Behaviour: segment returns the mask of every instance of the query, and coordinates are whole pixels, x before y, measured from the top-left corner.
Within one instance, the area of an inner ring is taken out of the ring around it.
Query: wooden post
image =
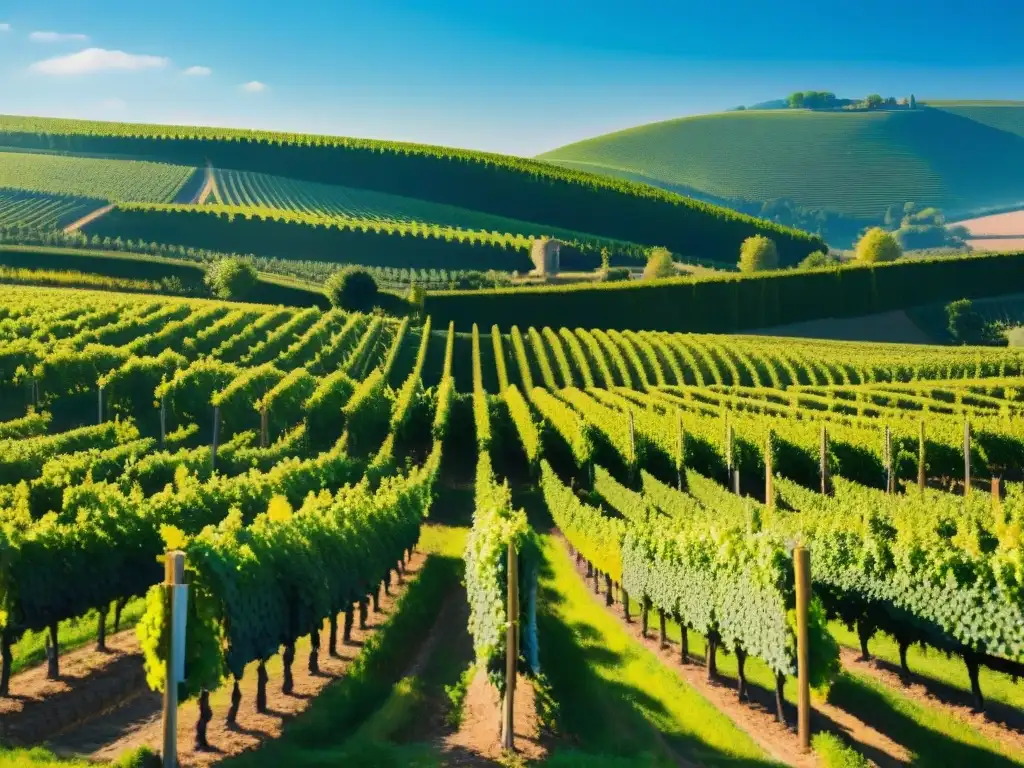
[[[268,412],[266,408],[260,409],[260,448],[267,448],[269,440],[268,429]]]
[[[824,495],[830,495],[831,491],[828,456],[829,442],[828,434],[826,425],[823,423],[821,427],[819,454],[819,471],[821,483],[821,493]]]
[[[220,428],[220,419],[219,406],[214,406],[213,425],[213,432],[211,448],[211,468],[215,470],[218,443]]]
[[[506,690],[503,722],[502,745],[505,750],[514,750],[514,701],[517,661],[518,587],[518,557],[513,543],[509,543],[508,550],[507,618],[506,655]]]
[[[886,424],[884,436],[884,448],[886,479],[886,493],[892,493],[894,489],[893,474],[893,462],[892,451],[891,432],[890,427]]]
[[[801,751],[805,753],[810,750],[810,699],[808,629],[809,607],[811,595],[810,552],[802,546],[797,546],[794,551],[797,622],[798,697],[798,733]]]
[[[964,425],[963,450],[964,452],[964,494],[965,498],[969,495],[971,488],[971,432],[969,420],[965,418]]]
[[[991,477],[991,490],[992,500],[994,508],[998,510],[1001,502],[1001,478],[997,477]]]
[[[178,672],[174,650],[174,639],[177,634],[173,625],[175,593],[178,586],[184,583],[185,554],[180,551],[167,552],[165,559],[165,588],[167,604],[167,615],[172,619],[168,632],[170,639],[165,668],[165,678],[163,708],[163,751],[162,756],[163,768],[178,768],[177,753],[177,688]]]
[[[728,480],[732,480],[733,474],[733,430],[728,421],[728,414],[726,414],[725,439],[725,443],[727,471],[727,476]]]
[[[918,469],[918,481],[919,491],[923,493],[926,485],[926,454],[925,431],[925,424],[923,419],[919,421],[919,446]]]
[[[681,410],[677,410],[678,439],[677,476],[677,482],[678,490],[682,491],[683,487],[683,468],[685,465],[685,434],[683,429],[682,414]]]
[[[628,410],[629,424],[630,446],[631,453],[630,457],[631,469],[636,466],[637,460],[637,456],[635,436],[634,415],[632,409]]]
[[[737,468],[733,470],[733,492],[738,496],[741,494],[740,489],[740,470]]]
[[[103,424],[103,393],[104,389],[102,385],[98,387],[98,400],[97,405],[98,411],[97,424]]]
[[[160,442],[161,448],[165,448],[166,436],[166,397],[162,395],[160,405]]]
[[[770,508],[774,508],[773,479],[773,447],[774,441],[772,432],[769,428],[765,450],[765,503]]]

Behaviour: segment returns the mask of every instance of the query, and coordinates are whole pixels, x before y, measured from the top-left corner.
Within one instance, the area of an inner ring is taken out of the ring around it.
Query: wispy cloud
[[[11,31],[11,25],[8,23],[0,23],[0,32],[7,32]]]
[[[241,90],[251,93],[259,93],[267,90],[268,88],[267,84],[254,80],[241,85]]]
[[[35,31],[30,33],[29,40],[36,42],[48,43],[74,41],[75,42],[83,42],[88,39],[88,35],[77,33],[61,33],[50,31]]]
[[[159,56],[130,54],[122,51],[95,48],[89,48],[70,55],[56,57],[37,62],[29,67],[33,71],[48,75],[76,75],[89,74],[106,71],[133,71],[164,68],[170,63],[169,59]]]
[[[212,74],[212,69],[205,66],[191,66],[184,70],[182,74],[189,76],[208,76]]]

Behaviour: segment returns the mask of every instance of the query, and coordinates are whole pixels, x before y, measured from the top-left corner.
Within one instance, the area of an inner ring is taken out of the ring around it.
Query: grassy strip
[[[62,759],[42,747],[10,750],[0,746],[0,768],[81,768],[94,768],[96,763],[79,759]],[[141,747],[124,754],[112,763],[108,764],[110,768],[152,768],[160,765],[160,760],[149,747]]]
[[[828,701],[855,716],[891,738],[916,756],[915,765],[970,765],[974,768],[1017,764],[1003,755],[1008,754],[1024,763],[1024,755],[994,742],[969,724],[944,714],[940,710],[918,704],[898,691],[878,683],[862,674],[843,674],[828,692]],[[769,690],[774,690],[773,674],[761,660],[749,656],[746,663],[745,672],[748,683]],[[719,653],[717,666],[720,677],[732,681],[738,679],[735,655]],[[705,638],[691,631],[689,635],[689,648],[692,658],[703,658],[706,651]],[[785,699],[795,706],[797,696],[796,679],[788,678],[785,689]],[[678,643],[680,636],[678,624],[667,621],[668,640]],[[639,607],[633,602],[633,612]],[[872,652],[876,641],[872,641]]]
[[[858,753],[837,736],[826,731],[815,735],[812,740],[812,746],[825,768],[869,768],[870,764],[867,759]]]
[[[936,650],[913,646],[907,652],[908,667],[915,676],[938,682],[969,694],[971,689],[966,666],[960,658],[947,656]],[[980,671],[980,684],[986,700],[1003,704],[1024,711],[1024,686],[1015,683],[1011,676],[982,667]],[[898,645],[894,639],[880,632],[870,640],[869,649],[872,656],[899,668],[899,656]],[[839,644],[859,652],[859,641],[855,632],[848,629],[840,623],[834,622],[828,627]]]
[[[60,652],[63,654],[86,645],[96,639],[98,623],[96,611],[91,611],[84,616],[60,622],[58,636]],[[26,632],[12,648],[13,657],[12,674],[16,674],[26,669],[43,662],[46,657],[45,645],[46,631]],[[144,599],[133,599],[127,603],[121,614],[119,629],[124,630],[135,626],[145,609]],[[107,616],[106,625],[108,636],[114,631],[114,617],[112,609]]]
[[[630,765],[675,765],[675,754],[700,765],[772,765],[750,737],[627,634],[615,617],[593,599],[557,540],[545,535],[542,539],[542,563],[539,625],[541,640],[541,664],[558,705],[554,726],[560,734],[573,741],[586,755],[559,752],[552,760],[555,765],[594,765],[592,754],[627,759]]]
[[[420,544],[422,550],[431,554],[419,575],[401,598],[384,627],[369,638],[360,654],[353,662],[343,678],[323,691],[310,708],[285,726],[282,736],[259,750],[243,754],[229,761],[232,766],[300,766],[330,764],[387,765],[390,758],[368,747],[358,754],[358,760],[341,759],[345,743],[361,726],[368,715],[385,705],[392,693],[397,671],[407,667],[419,641],[429,629],[436,615],[437,608],[459,577],[461,560],[444,554],[458,547],[460,532],[447,535],[435,528],[426,528]],[[407,761],[412,756],[400,750],[402,761],[394,765],[431,765],[436,763]],[[388,745],[372,745],[389,754]],[[402,712],[404,703],[391,705]]]

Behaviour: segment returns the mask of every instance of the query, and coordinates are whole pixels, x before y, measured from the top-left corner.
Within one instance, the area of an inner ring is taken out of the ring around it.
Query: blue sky
[[[405,140],[531,155],[575,140],[655,120],[714,111],[773,98],[801,89],[827,89],[849,97],[872,92],[929,97],[1024,99],[1024,4],[1016,0],[912,3],[872,0],[681,1],[535,0],[501,3],[484,0],[374,0],[370,2],[177,0],[168,3],[133,0],[9,0],[0,6],[0,112],[135,121],[238,126]]]

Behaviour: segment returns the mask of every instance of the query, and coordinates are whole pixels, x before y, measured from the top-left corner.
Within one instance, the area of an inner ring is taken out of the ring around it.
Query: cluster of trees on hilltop
[[[889,109],[902,107],[912,109],[917,108],[916,99],[912,93],[909,98],[898,99],[893,96],[884,97],[879,94],[870,94],[861,100],[837,98],[834,93],[825,91],[799,91],[791,94],[786,98],[786,103],[789,108],[800,109]]]

